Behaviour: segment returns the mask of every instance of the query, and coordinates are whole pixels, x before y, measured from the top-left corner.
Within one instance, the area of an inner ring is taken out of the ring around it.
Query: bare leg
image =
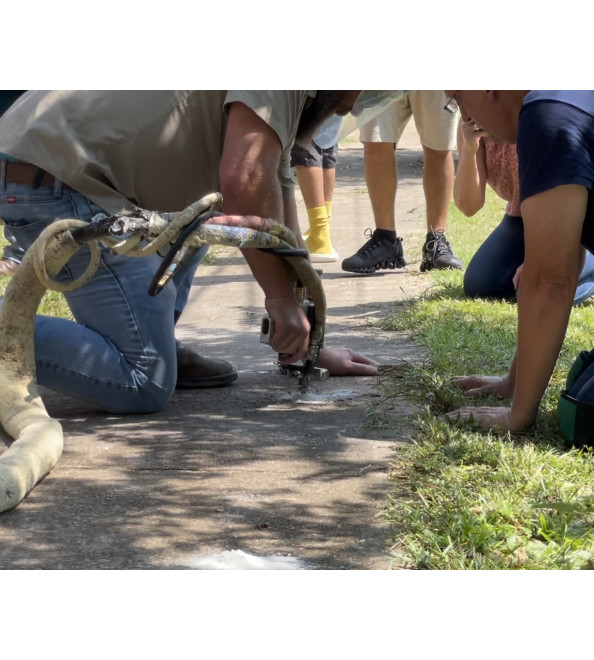
[[[336,261],[339,257],[332,245],[330,236],[329,217],[326,195],[326,191],[331,182],[331,191],[334,186],[334,169],[324,169],[320,167],[313,167],[297,166],[296,169],[298,181],[306,207],[309,221],[309,230],[303,235],[310,255],[311,262],[320,263]]]
[[[324,174],[321,167],[312,167],[296,166],[297,177],[300,189],[307,209],[324,206],[325,202],[324,179]]]
[[[365,176],[373,212],[376,229],[365,244],[353,255],[342,262],[342,269],[348,272],[371,274],[381,269],[403,268],[406,264],[403,256],[402,239],[396,237],[395,222],[395,199],[397,187],[397,167],[394,143],[366,142],[364,146],[364,156]]]
[[[365,177],[374,216],[376,229],[395,230],[395,199],[397,187],[397,169],[395,153],[395,143],[367,142],[364,146],[364,161]]]
[[[424,174],[423,181],[426,203],[427,231],[446,231],[449,206],[452,198],[454,177],[454,165],[452,153],[448,151],[437,151],[423,146],[424,156]]]
[[[448,213],[453,191],[454,171],[453,157],[451,151],[439,151],[424,147],[424,174],[423,181],[426,203],[427,236],[422,251],[423,258],[420,268],[422,272],[429,271],[433,269],[463,269],[463,264],[454,254],[451,247],[444,234],[447,224]]]

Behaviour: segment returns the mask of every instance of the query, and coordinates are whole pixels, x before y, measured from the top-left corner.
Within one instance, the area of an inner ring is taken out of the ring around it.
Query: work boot
[[[364,274],[370,274],[380,269],[389,269],[402,268],[406,266],[406,262],[403,256],[402,238],[397,237],[394,242],[382,236],[377,229],[372,233],[368,228],[365,235],[370,237],[368,241],[353,255],[342,262],[342,268],[344,271]]]
[[[15,261],[11,259],[4,258],[0,260],[0,275],[13,275],[20,266],[20,263]]]
[[[178,342],[177,347],[177,378],[176,389],[206,388],[226,386],[236,380],[238,376],[237,372],[231,364],[223,360],[211,359],[201,356],[192,349]]]
[[[425,243],[422,249],[422,262],[420,266],[420,271],[425,272],[434,269],[463,269],[463,265],[460,259],[455,256],[450,245],[445,236],[443,230],[427,232]]]

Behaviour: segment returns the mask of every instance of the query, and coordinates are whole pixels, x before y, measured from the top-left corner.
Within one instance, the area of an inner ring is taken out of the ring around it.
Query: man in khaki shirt
[[[28,248],[46,225],[57,219],[77,217],[87,221],[100,212],[125,212],[134,206],[175,213],[213,190],[223,193],[225,213],[277,218],[299,235],[290,168],[290,149],[296,137],[306,141],[323,120],[335,113],[344,114],[351,108],[359,92],[292,91],[79,91],[27,92],[8,110],[0,126],[0,215],[24,248]],[[147,286],[161,261],[157,254],[140,260],[116,255],[103,248],[100,267],[89,284],[66,295],[77,322],[39,317],[36,325],[35,344],[38,383],[116,412],[152,412],[164,406],[176,387],[202,387],[227,385],[238,377],[232,366],[223,361],[208,360],[175,341],[174,326],[184,308],[199,257],[157,297],[148,296]],[[276,325],[270,346],[296,362],[306,354],[310,326],[296,301],[283,259],[251,249],[243,252],[266,297],[265,306]],[[322,357],[334,373],[373,373],[374,365],[355,353],[327,349]],[[72,258],[58,278],[74,281],[87,267],[86,247]]]

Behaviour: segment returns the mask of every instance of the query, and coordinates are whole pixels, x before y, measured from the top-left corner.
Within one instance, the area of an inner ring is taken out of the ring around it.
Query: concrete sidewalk
[[[178,391],[165,409],[151,416],[115,416],[89,410],[85,405],[44,390],[47,411],[64,425],[65,451],[57,466],[16,509],[0,515],[0,569],[134,569],[194,567],[206,555],[235,549],[254,555],[279,555],[299,558],[315,569],[389,569],[386,547],[390,532],[380,516],[390,487],[386,473],[398,442],[406,442],[415,432],[414,410],[402,402],[391,412],[404,418],[399,437],[385,431],[367,429],[368,411],[381,394],[376,378],[333,378],[300,396],[296,380],[277,373],[272,350],[258,341],[264,298],[238,251],[224,248],[214,264],[200,267],[189,305],[180,322],[179,336],[207,355],[232,360],[239,372],[239,380],[230,387],[206,391]],[[399,149],[398,233],[403,237],[408,269],[363,277],[342,272],[340,262],[325,265],[323,278],[329,309],[326,346],[346,345],[385,364],[419,359],[422,353],[401,334],[376,331],[369,323],[388,315],[393,301],[417,294],[431,284],[431,276],[417,272],[425,229],[421,151],[414,128],[409,127]],[[364,180],[361,144],[354,142],[340,150],[332,227],[334,246],[345,259],[365,242],[364,229],[375,226]],[[300,219],[306,229],[306,213],[299,197]]]

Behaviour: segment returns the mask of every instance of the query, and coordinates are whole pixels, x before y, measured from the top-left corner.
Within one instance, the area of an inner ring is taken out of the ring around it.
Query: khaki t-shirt
[[[246,104],[277,133],[283,148],[279,177],[283,186],[293,186],[289,156],[300,116],[310,92],[299,90],[203,91],[31,91],[20,98],[3,117],[0,127],[0,152],[41,167],[66,183],[111,213],[129,210],[132,205],[163,212],[179,211],[205,195],[219,190],[219,168],[227,120],[226,105],[236,101]]]

